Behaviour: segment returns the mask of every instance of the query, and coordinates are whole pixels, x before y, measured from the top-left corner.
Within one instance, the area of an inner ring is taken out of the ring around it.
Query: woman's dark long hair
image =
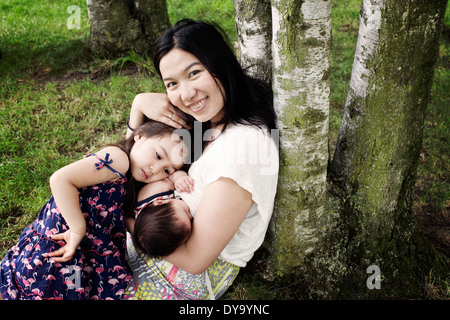
[[[248,124],[273,130],[276,126],[275,121],[276,117],[273,106],[273,97],[271,88],[262,82],[247,75],[240,65],[235,56],[225,33],[219,26],[211,23],[186,19],[178,22],[161,37],[156,43],[154,57],[154,67],[161,77],[160,66],[160,61],[170,50],[177,48],[190,53],[197,57],[214,78],[220,81],[224,89],[225,113],[221,121],[215,125],[232,123],[239,124]]]

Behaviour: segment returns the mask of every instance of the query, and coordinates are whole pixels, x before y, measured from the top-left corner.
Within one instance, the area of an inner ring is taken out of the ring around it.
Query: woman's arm
[[[79,201],[79,195],[77,189],[98,184],[103,182],[115,180],[119,177],[110,170],[106,168],[97,170],[94,164],[99,161],[96,157],[92,156],[67,165],[55,172],[50,178],[50,185],[54,199],[59,210],[64,218],[70,229],[68,233],[55,236],[53,238],[59,240],[66,240],[67,244],[62,248],[51,253],[49,256],[54,257],[63,255],[59,258],[53,258],[57,262],[62,262],[70,260],[85,233],[86,227],[85,221],[80,208]],[[110,158],[114,160],[114,169],[121,173],[125,174],[128,169],[128,159],[125,153],[118,148],[114,147],[107,147],[96,154],[101,158],[105,158],[107,152],[110,154]]]
[[[189,126],[177,112],[181,112],[172,105],[165,93],[141,93],[136,96],[134,100],[130,111],[129,126],[134,129],[144,123],[146,117],[153,120],[165,123],[175,128],[180,128]],[[128,128],[126,137],[130,137],[132,130]]]
[[[180,268],[188,272],[195,274],[199,274],[208,268],[219,255],[237,231],[242,222],[253,204],[251,193],[240,187],[234,180],[227,178],[219,178],[218,180],[205,187],[203,195],[194,219],[192,233],[188,241],[177,249],[174,253],[164,258]]]

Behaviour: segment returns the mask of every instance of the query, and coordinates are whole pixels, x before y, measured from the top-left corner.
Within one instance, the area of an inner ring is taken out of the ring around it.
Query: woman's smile
[[[188,106],[191,110],[191,111],[195,113],[198,112],[202,111],[206,104],[208,97],[202,99],[194,104],[192,104]]]

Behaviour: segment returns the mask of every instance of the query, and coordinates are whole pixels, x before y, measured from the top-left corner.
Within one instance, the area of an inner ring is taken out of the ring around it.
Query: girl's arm
[[[70,260],[83,237],[85,233],[86,229],[85,221],[80,208],[79,201],[79,195],[77,189],[98,184],[103,182],[115,180],[119,177],[110,170],[105,167],[97,171],[95,164],[99,162],[96,156],[91,156],[68,165],[55,172],[50,178],[50,185],[54,199],[58,208],[68,225],[70,230],[66,233],[53,236],[53,239],[66,241],[66,245],[47,256],[54,257],[63,256],[53,260],[57,262],[64,262]],[[107,153],[111,154],[109,159],[113,159],[112,167],[123,175],[127,172],[129,164],[127,155],[123,151],[116,147],[109,147],[102,150],[97,153],[98,157],[104,159]]]
[[[237,231],[242,222],[253,204],[251,193],[240,187],[234,180],[227,178],[219,178],[218,180],[206,186],[193,222],[193,226],[191,235],[187,242],[181,246],[172,254],[164,258],[180,268],[188,272],[195,274],[199,274],[206,270],[219,255]]]
[[[156,194],[172,190],[174,189],[174,185],[172,181],[168,178],[164,178],[166,179],[159,180],[152,182],[148,183],[140,189],[138,194],[137,201],[141,201]]]
[[[164,123],[165,123],[175,128],[189,127],[184,120],[177,112],[181,112],[172,105],[165,93],[141,93],[136,96],[134,100],[130,111],[129,126],[130,127],[135,129],[144,123],[146,117],[150,119]],[[130,137],[132,130],[128,129],[127,132],[126,137]]]

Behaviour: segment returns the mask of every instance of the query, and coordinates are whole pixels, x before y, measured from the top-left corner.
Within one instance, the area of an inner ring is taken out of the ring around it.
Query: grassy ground
[[[52,172],[105,144],[119,140],[125,134],[125,123],[133,97],[140,92],[162,90],[161,84],[148,74],[152,63],[134,54],[115,60],[101,59],[90,54],[87,45],[90,30],[85,0],[81,0],[3,0],[0,7],[0,258],[14,244],[23,228],[33,220],[50,195],[48,180]],[[418,175],[415,210],[429,239],[443,252],[450,249],[450,232],[448,168],[449,160],[450,32],[444,33],[431,99],[427,115],[423,149]],[[333,1],[332,12],[333,38],[332,61],[330,137],[332,144],[336,141],[350,76],[359,23],[359,0]],[[234,14],[231,0],[196,1],[168,0],[169,15],[172,23],[184,17],[209,19],[219,22],[234,41],[236,37],[234,29]],[[242,272],[225,298],[232,299],[297,299],[301,297],[289,288],[273,288],[260,282],[255,283],[247,272]],[[430,273],[425,289],[428,297],[437,299],[450,298],[448,279],[436,279]],[[70,5],[78,5],[81,9],[80,29],[68,29],[66,23],[71,14],[66,11]],[[450,29],[450,13],[447,9],[446,24]]]

